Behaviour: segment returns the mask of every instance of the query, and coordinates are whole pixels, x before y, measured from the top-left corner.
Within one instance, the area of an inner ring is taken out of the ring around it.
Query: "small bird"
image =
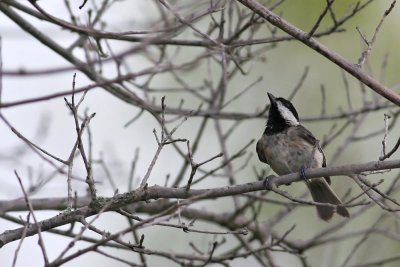
[[[276,98],[270,93],[267,93],[270,101],[269,115],[266,127],[261,137],[257,142],[256,149],[259,160],[267,164],[279,175],[285,175],[290,173],[299,172],[305,178],[307,186],[311,193],[312,197],[315,202],[326,203],[337,205],[342,205],[341,201],[329,185],[331,183],[330,177],[311,179],[307,180],[304,176],[304,170],[307,168],[317,168],[326,167],[326,160],[318,141],[310,131],[300,124],[298,113],[290,101],[280,97]],[[317,212],[321,219],[327,221],[331,219],[335,211],[335,208],[326,206],[316,206]],[[343,217],[349,217],[349,212],[344,206],[336,206],[336,212]]]

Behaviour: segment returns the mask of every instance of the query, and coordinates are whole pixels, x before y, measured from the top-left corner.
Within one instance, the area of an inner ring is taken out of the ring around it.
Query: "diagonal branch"
[[[377,93],[394,103],[400,106],[400,95],[385,86],[352,63],[340,55],[332,51],[327,47],[313,38],[308,38],[310,34],[299,29],[254,0],[237,0],[240,2],[251,10],[259,15],[272,24],[298,40],[325,57],[343,69],[369,87]]]

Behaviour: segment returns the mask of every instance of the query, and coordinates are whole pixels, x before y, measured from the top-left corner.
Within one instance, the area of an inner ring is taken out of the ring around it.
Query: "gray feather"
[[[259,139],[256,145],[256,150],[258,157],[260,161],[268,164],[268,163],[265,157],[263,147],[263,139],[261,139],[263,138]]]
[[[312,197],[315,202],[326,203],[337,205],[341,205],[342,203],[340,200],[324,179],[319,178],[317,179],[313,179],[307,182],[308,187],[311,193]],[[330,220],[334,213],[335,209],[332,207],[316,206],[317,211],[320,218],[326,221]],[[349,217],[349,212],[345,207],[341,206],[337,206],[336,210],[338,214],[344,217]]]

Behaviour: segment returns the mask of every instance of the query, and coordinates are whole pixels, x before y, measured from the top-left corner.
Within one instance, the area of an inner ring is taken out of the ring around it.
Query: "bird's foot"
[[[302,178],[306,183],[308,179],[305,173],[306,168],[303,164],[300,169],[300,173],[299,173],[301,178]]]
[[[274,175],[270,175],[266,177],[265,176],[263,183],[264,184],[265,188],[270,190],[272,187],[272,178],[276,177]]]

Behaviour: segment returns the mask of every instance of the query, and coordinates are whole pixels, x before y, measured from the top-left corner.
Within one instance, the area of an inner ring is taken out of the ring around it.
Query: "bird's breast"
[[[266,160],[272,169],[279,175],[283,175],[299,171],[303,166],[307,168],[314,168],[322,166],[323,156],[319,150],[311,144],[295,135],[286,132],[270,135],[264,135],[262,136],[264,147],[263,151]]]

